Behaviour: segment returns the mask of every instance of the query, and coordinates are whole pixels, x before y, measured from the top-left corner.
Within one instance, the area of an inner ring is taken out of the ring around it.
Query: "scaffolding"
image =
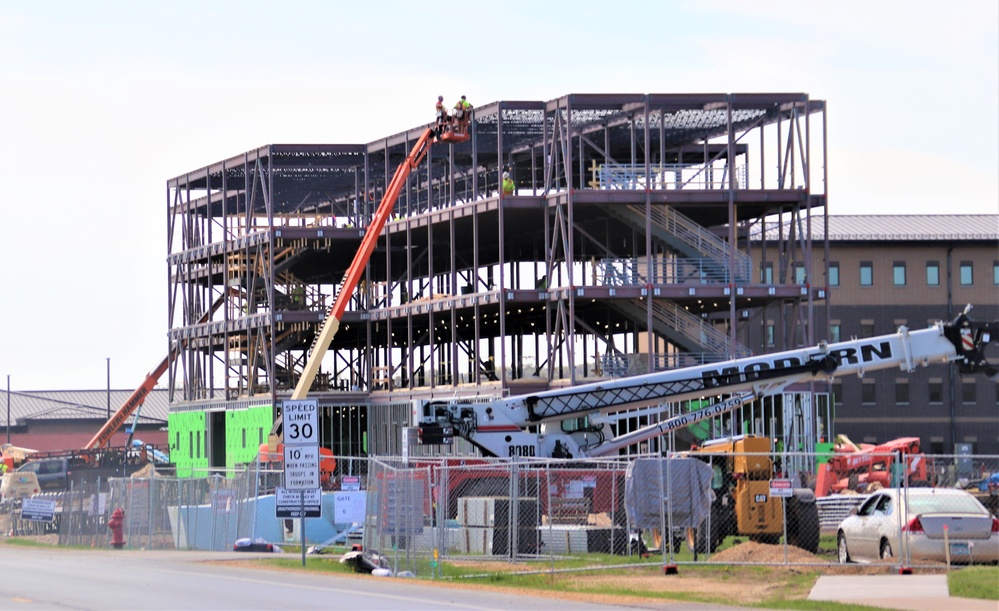
[[[826,104],[802,94],[571,94],[548,102],[500,101],[473,110],[468,142],[435,144],[408,178],[309,395],[331,405],[388,405],[414,398],[496,396],[765,352],[815,344],[827,321],[814,321],[813,306],[827,295],[824,245],[812,246],[812,216],[826,214]],[[169,341],[185,346],[167,372],[171,403],[183,410],[222,395],[233,401],[267,397],[274,405],[293,390],[345,271],[393,174],[429,124],[365,144],[265,146],[168,180]],[[759,253],[749,252],[750,234],[772,226],[791,228]],[[508,172],[517,186],[512,196],[501,193],[502,173]],[[207,323],[198,320],[218,298],[225,303]],[[767,319],[778,321],[770,338],[758,331]]]

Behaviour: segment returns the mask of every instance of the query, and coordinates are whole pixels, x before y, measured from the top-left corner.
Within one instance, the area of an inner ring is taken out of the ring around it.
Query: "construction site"
[[[322,406],[322,443],[337,455],[398,454],[413,399],[490,399],[812,345],[825,337],[826,321],[816,319],[812,306],[826,297],[823,244],[811,242],[810,220],[826,213],[825,103],[800,92],[741,94],[572,94],[549,101],[496,101],[473,109],[458,137],[437,137],[433,122],[362,144],[269,144],[168,180],[170,342],[180,348],[163,381],[170,391],[171,455],[181,473],[188,469],[232,466],[254,460],[281,403],[299,383],[346,273],[375,219],[382,222],[335,334],[306,391]],[[770,226],[792,228],[758,252],[750,252],[748,235]],[[764,319],[778,319],[775,342],[764,344]],[[645,417],[619,420],[621,430],[648,423]],[[767,429],[781,409],[755,417]],[[826,392],[812,385],[796,401]],[[390,196],[387,219],[376,218]],[[504,173],[514,183],[503,193]],[[808,403],[819,421],[819,404]]]
[[[10,532],[59,535],[60,544],[96,544],[104,527],[113,530],[111,545],[273,551],[275,542],[300,541],[319,544],[314,553],[362,541],[352,558],[359,572],[388,570],[389,559],[376,550],[393,550],[392,571],[435,572],[437,555],[531,557],[600,552],[645,559],[655,549],[667,567],[704,560],[736,539],[832,555],[842,564],[869,552],[843,534],[850,510],[869,511],[899,488],[928,489],[972,502],[977,526],[962,554],[970,561],[999,557],[993,490],[988,487],[996,456],[925,454],[919,436],[854,441],[836,431],[837,384],[864,379],[861,408],[873,403],[874,376],[945,370],[966,386],[980,373],[999,379],[985,351],[999,334],[999,321],[972,319],[972,299],[961,311],[948,304],[924,329],[896,317],[888,334],[868,329],[845,340],[828,306],[830,286],[841,289],[839,260],[831,262],[826,193],[826,105],[803,94],[571,94],[548,102],[501,101],[474,108],[463,99],[451,110],[438,101],[436,121],[366,144],[268,145],[168,180],[169,351],[133,394],[105,423],[81,451],[45,454],[6,444],[3,496],[11,510]],[[158,383],[166,385],[167,449],[132,440],[140,407]],[[906,553],[906,563],[938,561],[936,549]],[[134,416],[124,448],[110,448],[114,435]],[[111,515],[94,505],[103,493],[119,505]],[[889,532],[880,559],[893,554]],[[960,252],[960,269],[974,266]]]

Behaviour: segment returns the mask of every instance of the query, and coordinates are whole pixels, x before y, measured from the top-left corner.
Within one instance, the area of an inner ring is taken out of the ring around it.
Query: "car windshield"
[[[932,495],[925,496],[911,496],[908,501],[910,514],[938,513],[984,513],[984,509],[972,496]]]

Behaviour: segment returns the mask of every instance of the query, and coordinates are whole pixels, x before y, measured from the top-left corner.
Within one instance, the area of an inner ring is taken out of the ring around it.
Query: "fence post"
[[[254,464],[253,488],[254,498],[258,500],[252,504],[251,527],[250,526],[251,536],[250,534],[251,540],[256,540],[256,531],[255,533],[257,511],[260,497],[260,466],[259,453],[257,459]]]
[[[550,574],[554,577],[555,569],[554,540],[553,519],[551,489],[551,462],[546,462],[545,468],[546,484],[545,488],[546,492],[546,500],[549,536],[548,539],[551,544],[549,549],[550,569]]]
[[[146,547],[148,549],[158,549],[160,544],[158,536],[161,530],[162,513],[160,496],[161,490],[161,486],[154,477],[149,477],[150,498],[149,521],[149,534]]]
[[[128,523],[128,536],[126,544],[131,548],[132,534],[132,526],[134,519],[132,516],[132,509],[133,487],[128,479],[123,479],[123,484],[126,488],[128,499],[126,503],[126,516],[129,516]]]
[[[175,535],[175,549],[180,550],[180,535],[182,527],[186,531],[186,526],[183,521],[182,502],[183,495],[182,497],[183,480],[177,478],[177,507],[175,515],[175,521],[176,527],[174,535]]]

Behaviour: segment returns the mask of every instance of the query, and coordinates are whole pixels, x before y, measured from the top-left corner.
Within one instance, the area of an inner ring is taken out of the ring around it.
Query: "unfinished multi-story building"
[[[812,344],[826,336],[812,306],[825,295],[824,257],[813,255],[812,216],[826,214],[825,104],[802,93],[746,94],[571,94],[548,102],[499,101],[474,109],[468,142],[435,144],[408,177],[309,394],[322,406],[322,444],[343,455],[396,453],[413,398],[500,396],[747,355],[743,327],[777,319],[781,330],[773,351]],[[168,180],[169,340],[180,348],[169,370],[171,446],[180,469],[231,465],[253,459],[267,435],[278,404],[295,387],[323,321],[374,212],[398,168],[428,125],[363,144],[268,145]],[[756,257],[774,275],[764,278],[751,262],[749,235],[762,221],[791,228]],[[504,171],[516,182],[513,195],[499,192]]]

